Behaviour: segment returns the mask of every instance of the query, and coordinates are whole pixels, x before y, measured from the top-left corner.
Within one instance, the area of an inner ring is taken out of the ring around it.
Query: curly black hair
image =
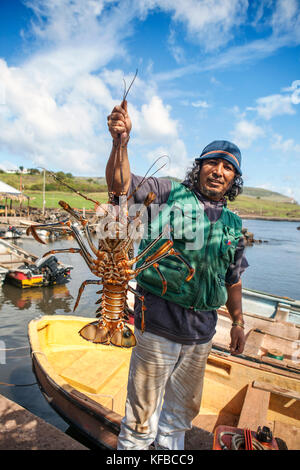
[[[195,161],[192,168],[187,171],[183,184],[184,184],[191,189],[198,187],[198,181],[200,170],[203,162]],[[238,195],[243,192],[243,180],[240,175],[236,174],[232,185],[225,194],[224,197],[229,199],[230,201],[234,201]]]

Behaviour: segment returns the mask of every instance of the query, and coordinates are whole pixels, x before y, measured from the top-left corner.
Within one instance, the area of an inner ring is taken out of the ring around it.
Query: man
[[[205,367],[210,350],[217,320],[216,309],[225,303],[232,318],[231,340],[230,349],[232,354],[242,354],[244,343],[241,274],[248,265],[243,253],[244,249],[240,218],[227,209],[224,194],[232,200],[242,189],[240,150],[232,143],[225,141],[214,141],[205,148],[182,184],[165,179],[149,178],[134,195],[135,203],[142,203],[150,190],[156,194],[156,203],[182,207],[184,212],[188,205],[202,214],[201,223],[195,218],[190,222],[192,229],[201,234],[201,243],[188,250],[186,240],[174,240],[174,248],[196,270],[193,279],[186,283],[186,267],[180,260],[164,258],[158,265],[167,281],[167,291],[162,293],[161,276],[151,267],[138,276],[138,290],[144,298],[146,310],[145,318],[146,322],[145,332],[141,333],[141,301],[137,298],[135,304],[135,330],[137,345],[132,352],[127,393],[126,414],[122,421],[117,449],[148,449],[153,441],[156,449],[184,450],[185,431],[191,428],[191,422],[198,413],[200,408]],[[141,177],[131,174],[127,151],[127,146],[132,125],[125,102],[120,106],[116,106],[108,117],[108,126],[113,139],[113,146],[106,170],[106,177],[109,189],[118,195],[126,193],[130,194],[141,181]],[[160,231],[163,227],[158,216],[153,222]],[[177,219],[173,217],[171,224],[173,234]]]

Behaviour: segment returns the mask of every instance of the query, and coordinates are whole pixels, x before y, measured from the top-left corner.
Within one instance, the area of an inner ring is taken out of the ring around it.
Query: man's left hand
[[[231,328],[230,335],[231,336],[230,351],[232,355],[237,355],[242,353],[244,349],[245,343],[245,337],[243,328],[242,328],[238,326],[235,326]]]

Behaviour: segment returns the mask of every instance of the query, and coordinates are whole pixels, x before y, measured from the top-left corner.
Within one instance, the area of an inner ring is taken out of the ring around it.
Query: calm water
[[[300,222],[281,222],[257,220],[243,220],[243,226],[253,233],[255,239],[266,240],[268,243],[257,244],[252,247],[246,247],[246,256],[250,266],[246,270],[242,276],[243,284],[246,287],[282,296],[286,296],[296,299],[300,299],[300,230],[296,230]]]
[[[9,383],[22,384],[27,384],[35,382],[35,377],[31,369],[31,362],[28,345],[27,326],[30,320],[39,316],[49,314],[71,315],[79,287],[83,280],[93,278],[80,255],[74,254],[63,254],[58,257],[65,264],[70,264],[74,266],[70,282],[64,286],[23,290],[5,284],[0,291],[0,348],[3,348],[3,341],[6,348],[21,348],[12,351],[0,352],[0,381]],[[279,295],[300,299],[300,230],[296,230],[300,222],[278,222],[255,220],[245,220],[243,225],[253,232],[256,239],[266,240],[269,242],[246,248],[246,255],[250,266],[243,275],[243,286]],[[26,387],[9,387],[0,385],[0,393],[6,396],[62,430],[66,431],[68,426],[50,407],[42,395],[37,385]],[[82,296],[76,314],[94,318],[97,286],[87,286]],[[28,251],[39,255],[50,249],[75,246],[76,242],[67,240],[52,242],[49,248],[43,246],[32,240],[23,239],[17,243]],[[5,354],[5,364],[3,364],[3,354]]]

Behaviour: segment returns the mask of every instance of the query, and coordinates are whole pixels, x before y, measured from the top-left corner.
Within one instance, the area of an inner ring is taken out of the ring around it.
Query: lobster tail
[[[115,328],[110,324],[102,318],[98,321],[95,321],[84,326],[79,332],[80,336],[86,340],[97,344],[112,344],[116,346],[128,348],[134,347],[136,343],[135,335],[127,325],[125,325],[124,321],[119,322]]]
[[[110,338],[109,329],[104,325],[100,325],[101,319],[99,322],[97,321],[88,324],[83,327],[79,332],[80,336],[86,340],[94,343],[105,344],[109,344],[110,342]]]
[[[122,328],[117,328],[112,335],[110,339],[111,344],[115,346],[124,347],[128,348],[133,347],[136,345],[136,339],[134,334],[128,326],[123,323]]]

